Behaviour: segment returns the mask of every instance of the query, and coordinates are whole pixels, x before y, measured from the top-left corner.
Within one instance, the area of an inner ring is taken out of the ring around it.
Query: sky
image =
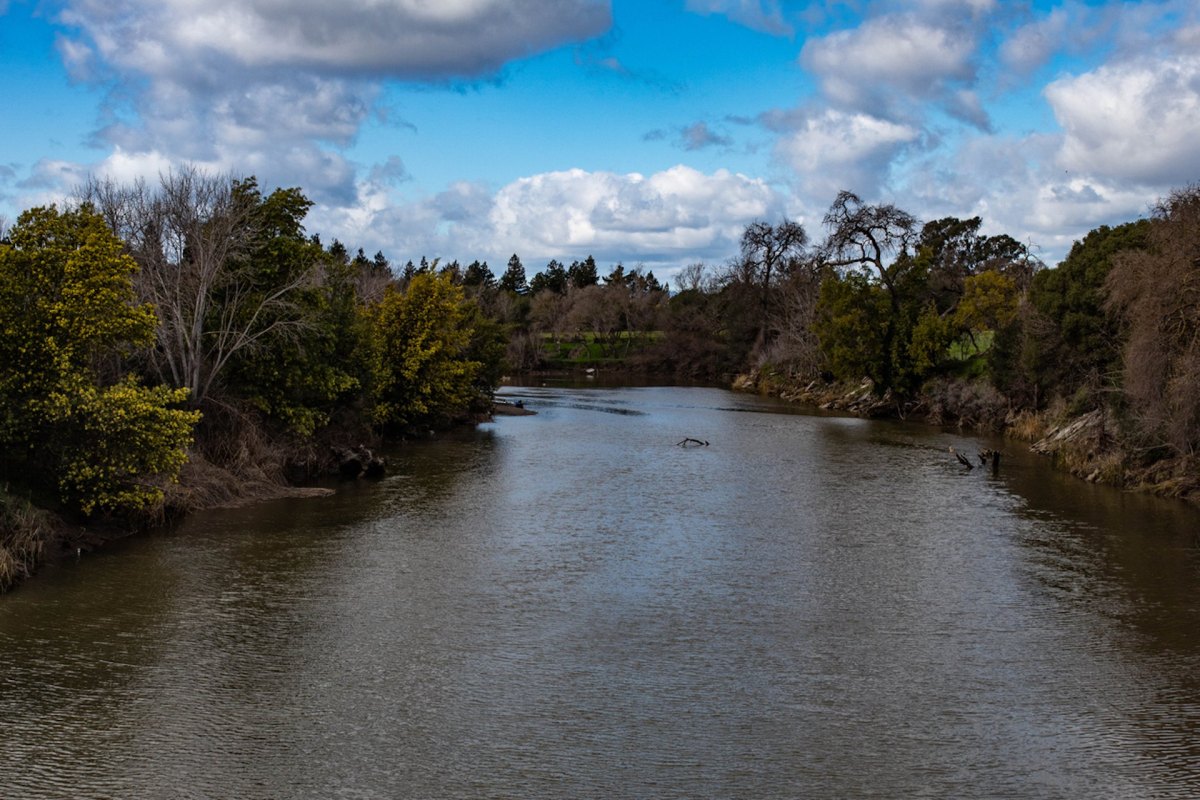
[[[1053,266],[1087,230],[1147,216],[1158,197],[1200,180],[1200,3],[1193,0],[1146,1],[859,0],[855,2],[793,2],[786,0],[250,0],[0,0],[0,68],[5,94],[0,120],[0,215],[9,225],[29,206],[67,201],[88,176],[151,181],[184,165],[259,181],[263,188],[299,186],[314,203],[307,231],[391,259],[487,260],[498,273],[516,252],[531,276],[553,258],[568,262],[593,254],[601,266],[642,264],[663,276],[697,260],[717,267],[736,254],[741,233],[751,221],[797,220],[815,242],[823,237],[822,217],[840,190],[851,190],[867,202],[893,203],[922,219],[980,216],[986,233],[1008,233]]]

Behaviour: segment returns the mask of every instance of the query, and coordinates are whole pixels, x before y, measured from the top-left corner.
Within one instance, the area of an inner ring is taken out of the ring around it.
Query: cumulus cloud
[[[780,210],[780,197],[762,181],[722,170],[709,175],[683,165],[649,176],[576,170],[548,173],[510,183],[498,192],[489,221],[497,239],[545,255],[568,252],[631,250],[629,257],[655,262],[674,255],[711,254],[713,247],[736,241],[747,221],[767,217]]]
[[[963,104],[962,90],[971,86],[976,78],[977,37],[969,26],[947,23],[946,16],[933,20],[910,14],[883,16],[869,19],[857,28],[838,31],[806,43],[799,58],[803,66],[817,75],[827,98],[841,108],[894,118],[911,116],[915,106],[928,102],[940,103],[949,113],[977,127],[987,128],[986,116],[981,107]]]
[[[768,123],[782,132],[776,146],[776,156],[794,171],[799,193],[818,202],[829,202],[840,189],[850,189],[870,196],[877,192],[887,177],[892,163],[898,155],[919,142],[922,133],[916,128],[863,113],[850,113],[833,109],[786,115]]]
[[[152,162],[162,154],[175,163],[188,162],[219,170],[256,174],[264,183],[301,184],[318,202],[353,203],[357,199],[356,168],[340,151],[353,144],[378,99],[380,78],[442,82],[491,74],[513,59],[597,35],[612,24],[608,0],[565,0],[548,5],[537,0],[348,0],[334,4],[318,0],[66,0],[59,19],[69,30],[57,42],[61,58],[77,79],[95,80],[114,88],[107,111],[108,123],[93,133],[91,145]]]
[[[687,0],[687,9],[692,12],[706,15],[719,14],[726,16],[732,21],[754,30],[774,35],[791,36],[794,32],[793,27],[784,19],[779,0]]]
[[[1047,86],[1044,93],[1065,133],[1059,159],[1064,169],[1147,186],[1163,186],[1200,175],[1200,97],[1200,55],[1193,52],[1159,60],[1139,60],[1105,65],[1082,75],[1060,79]]]
[[[534,0],[399,0],[383,3],[372,0],[286,0],[69,0],[61,18],[82,33],[75,45],[86,43],[108,63],[122,69],[155,76],[173,76],[179,82],[210,80],[237,70],[301,69],[326,74],[386,76],[419,80],[476,77],[495,71],[509,61],[571,41],[579,41],[600,34],[612,24],[608,0],[564,0],[549,4]]]
[[[666,267],[701,259],[722,260],[735,250],[744,226],[755,219],[775,219],[784,215],[784,198],[763,181],[722,170],[709,174],[682,165],[650,175],[568,170],[523,177],[492,192],[476,183],[461,182],[434,196],[403,204],[384,202],[365,192],[359,210],[325,211],[322,221],[344,240],[366,242],[398,259],[428,255],[462,260],[485,259],[498,264],[514,251],[529,263],[594,255],[603,263],[637,262]]]
[[[1052,265],[1065,256],[1072,243],[1100,224],[1118,224],[1143,215],[1156,193],[1099,176],[1074,175],[1057,164],[1061,136],[1043,133],[1017,137],[978,135],[968,138],[951,151],[930,155],[905,165],[897,177],[896,202],[928,219],[944,216],[981,216],[986,234],[1005,233],[1032,246],[1037,254]]]

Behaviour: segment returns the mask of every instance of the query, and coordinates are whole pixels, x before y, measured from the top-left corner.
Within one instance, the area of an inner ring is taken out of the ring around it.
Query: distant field
[[[950,345],[948,349],[948,355],[951,359],[959,361],[966,361],[986,353],[991,349],[995,336],[994,331],[985,331],[974,334],[974,345],[970,338],[965,336]]]
[[[568,336],[557,336],[553,334],[542,334],[542,350],[544,360],[553,366],[565,368],[620,363],[629,356],[641,351],[662,337],[662,332],[619,332],[607,335],[589,332]]]

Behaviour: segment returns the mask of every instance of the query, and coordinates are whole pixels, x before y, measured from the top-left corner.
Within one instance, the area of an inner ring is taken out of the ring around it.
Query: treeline
[[[313,470],[328,443],[374,441],[485,414],[503,371],[553,366],[579,355],[662,376],[724,382],[746,371],[779,385],[864,383],[898,410],[938,402],[966,421],[983,420],[972,404],[1006,415],[1058,403],[1074,413],[1107,408],[1146,457],[1194,455],[1200,442],[1200,188],[1181,189],[1164,199],[1147,220],[1094,230],[1055,269],[1047,269],[1026,245],[1006,235],[985,235],[981,218],[922,221],[891,204],[868,204],[849,191],[839,194],[824,217],[819,239],[795,221],[755,222],[744,229],[738,254],[716,269],[693,263],[677,271],[672,289],[641,266],[600,268],[593,258],[549,263],[530,278],[516,253],[498,276],[485,262],[408,261],[403,267],[305,231],[310,202],[297,188],[263,192],[255,182],[181,170],[152,185],[90,181],[69,208],[26,211],[0,243],[0,468],[4,480],[30,487],[42,498],[90,514],[144,509],[160,503],[186,461],[249,467],[256,441],[287,445],[282,460]]]
[[[897,410],[937,410],[937,417],[997,425],[1021,413],[1056,408],[1064,418],[1102,409],[1114,423],[1111,431],[1138,460],[1193,459],[1200,444],[1200,186],[1177,190],[1157,204],[1149,218],[1091,231],[1051,270],[1026,245],[1007,235],[985,235],[981,218],[946,218],[923,222],[891,204],[867,204],[851,192],[840,192],[822,220],[821,238],[813,241],[804,227],[792,221],[756,222],[744,229],[739,254],[717,269],[694,263],[676,273],[674,292],[640,269],[618,266],[603,280],[577,262],[568,269],[555,260],[528,282],[516,255],[485,305],[510,331],[509,358],[518,367],[544,366],[557,341],[599,340],[628,366],[675,377],[725,381],[745,371],[780,386],[870,382],[875,395]]]
[[[70,208],[36,208],[22,214],[0,244],[0,467],[4,482],[27,487],[40,504],[93,515],[144,511],[160,503],[187,460],[262,472],[262,442],[279,444],[276,472],[289,460],[320,459],[320,443],[349,442],[437,427],[487,410],[499,376],[506,339],[502,330],[449,274],[426,269],[398,281],[381,254],[373,260],[307,233],[303,223],[312,203],[296,188],[263,193],[254,179],[237,180],[186,170],[165,175],[157,185],[91,181]]]

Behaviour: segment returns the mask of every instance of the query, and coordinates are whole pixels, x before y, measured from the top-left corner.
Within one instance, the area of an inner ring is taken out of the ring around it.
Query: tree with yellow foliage
[[[376,397],[375,418],[384,428],[443,423],[465,414],[475,394],[474,382],[482,363],[471,359],[470,352],[474,329],[462,288],[454,284],[448,274],[417,273],[404,292],[391,285],[372,314],[375,354],[372,372]]]
[[[0,455],[0,468],[36,485],[55,487],[64,503],[87,513],[145,508],[161,500],[165,483],[176,479],[199,415],[174,407],[186,400],[187,391],[144,387],[125,373],[125,359],[153,342],[157,321],[153,307],[136,302],[132,283],[137,266],[99,216],[87,205],[67,212],[44,206],[23,213],[0,248]]]

